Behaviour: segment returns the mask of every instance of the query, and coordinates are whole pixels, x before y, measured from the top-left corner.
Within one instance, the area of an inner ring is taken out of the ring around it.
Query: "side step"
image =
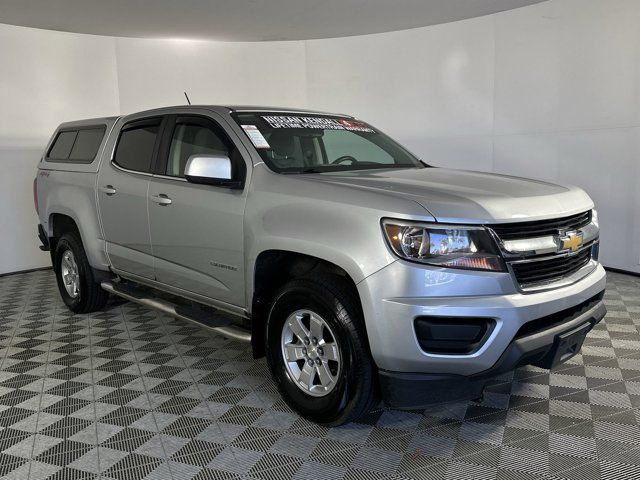
[[[196,309],[174,304],[168,301],[151,295],[146,292],[127,285],[122,285],[109,281],[103,281],[100,286],[108,292],[134,302],[162,312],[179,319],[189,321],[208,328],[228,338],[239,341],[249,343],[251,342],[251,334],[247,331],[233,325],[227,314],[220,312],[215,312],[211,314]]]

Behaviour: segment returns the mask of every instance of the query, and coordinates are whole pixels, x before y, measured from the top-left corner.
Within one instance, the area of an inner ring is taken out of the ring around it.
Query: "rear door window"
[[[90,163],[95,159],[105,134],[105,126],[94,127],[65,130],[58,133],[48,153],[47,158],[48,161],[78,163]]]
[[[114,157],[114,163],[125,169],[140,172],[150,172],[152,167],[155,147],[161,123],[161,118],[156,118],[133,122],[124,126],[118,141]]]

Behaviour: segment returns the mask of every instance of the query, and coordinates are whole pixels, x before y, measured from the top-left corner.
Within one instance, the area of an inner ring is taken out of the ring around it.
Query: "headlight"
[[[387,219],[383,221],[383,229],[388,242],[395,254],[402,258],[407,260],[441,267],[497,271],[504,271],[504,264],[495,243],[485,229],[481,227],[474,227],[432,224],[423,224]]]

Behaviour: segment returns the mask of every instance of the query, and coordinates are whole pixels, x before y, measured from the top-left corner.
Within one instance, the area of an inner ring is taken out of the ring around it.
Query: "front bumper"
[[[490,370],[498,363],[512,343],[518,331],[525,323],[569,309],[594,297],[605,289],[606,273],[600,264],[592,273],[573,285],[536,293],[519,293],[509,273],[482,272],[434,268],[397,261],[358,283],[371,351],[379,370],[388,372],[437,375],[474,376]],[[482,317],[494,320],[496,326],[478,350],[466,355],[454,355],[427,353],[420,348],[414,326],[414,319],[420,316],[459,317]]]
[[[578,352],[586,335],[607,313],[602,299],[597,299],[588,307],[566,318],[566,320],[547,329],[514,339],[509,345],[494,366],[487,370],[471,376],[404,373],[380,371],[380,383],[382,395],[388,405],[394,408],[419,408],[443,401],[473,399],[481,396],[484,386],[488,380],[502,373],[510,371],[520,366],[531,364],[543,368],[550,368],[559,362],[563,361]],[[563,337],[570,338],[569,343],[563,342]]]

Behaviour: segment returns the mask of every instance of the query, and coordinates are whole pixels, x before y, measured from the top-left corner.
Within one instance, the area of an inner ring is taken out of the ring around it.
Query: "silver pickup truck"
[[[34,189],[42,249],[49,250],[63,301],[73,312],[86,313],[102,309],[110,293],[213,329],[232,340],[251,342],[254,357],[266,356],[273,378],[290,406],[312,421],[335,426],[365,415],[380,398],[395,408],[419,408],[441,400],[479,398],[487,381],[524,364],[548,369],[578,353],[587,332],[604,317],[605,272],[598,262],[599,220],[591,199],[579,188],[502,175],[437,168],[427,165],[373,126],[347,115],[264,107],[186,106],[62,124],[55,132],[39,164]]]

